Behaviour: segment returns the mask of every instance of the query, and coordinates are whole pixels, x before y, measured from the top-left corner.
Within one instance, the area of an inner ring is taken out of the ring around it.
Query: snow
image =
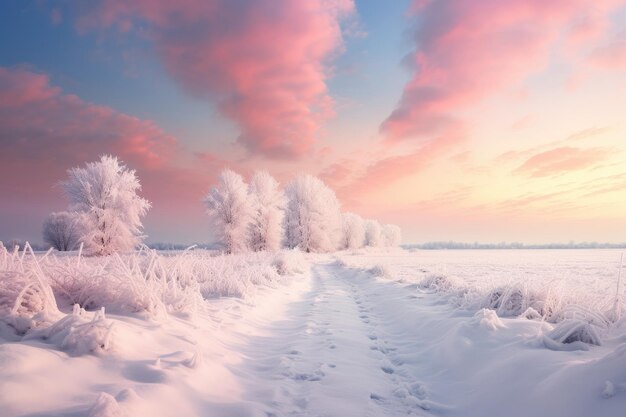
[[[620,253],[614,250],[405,251],[393,248],[366,248],[330,254],[315,254],[291,251],[220,256],[203,250],[175,253],[147,251],[106,258],[79,258],[77,254],[0,253],[0,377],[0,415],[5,416],[297,416],[574,416],[622,416],[626,405],[626,321],[604,314],[614,306]],[[89,293],[90,308],[71,304],[81,289]],[[31,285],[28,297],[15,308],[19,287]],[[29,324],[17,330],[14,318],[19,316]]]

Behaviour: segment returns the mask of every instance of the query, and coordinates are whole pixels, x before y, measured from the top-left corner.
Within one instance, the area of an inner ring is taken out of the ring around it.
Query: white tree
[[[245,252],[248,248],[249,232],[252,211],[250,201],[248,197],[248,187],[241,176],[230,170],[225,170],[220,173],[218,186],[211,189],[203,201],[209,214],[213,219],[219,242],[227,253]]]
[[[126,251],[133,250],[142,240],[142,219],[150,208],[150,203],[136,194],[142,188],[134,170],[130,170],[115,157],[105,155],[97,162],[88,163],[82,168],[78,167],[68,170],[68,180],[62,183],[63,188],[70,201],[70,210],[79,213],[81,217],[82,233],[81,239],[84,243],[87,253],[93,255],[108,255],[118,251]]]
[[[365,245],[372,247],[378,247],[382,245],[381,228],[380,223],[375,220],[367,220],[365,223]]]
[[[342,214],[343,238],[342,237],[341,247],[345,249],[355,249],[363,247],[365,242],[365,224],[363,219],[356,214],[347,212]]]
[[[43,227],[43,238],[44,242],[59,251],[67,251],[76,249],[79,244],[82,232],[80,218],[78,214],[65,211],[61,212],[52,212],[45,221]]]
[[[283,191],[279,189],[279,183],[268,173],[264,171],[260,171],[255,173],[250,183],[249,190],[250,201],[252,212],[250,228],[250,248],[255,251],[261,251],[266,250],[275,251],[280,249],[284,233],[284,226],[283,222],[286,203],[286,198]]]
[[[382,231],[383,240],[385,246],[396,247],[401,245],[402,240],[401,233],[401,229],[399,226],[391,224],[387,224],[383,226]]]
[[[293,180],[286,188],[288,203],[286,214],[286,238],[287,246],[291,248],[298,247],[305,252],[329,252],[337,249],[342,236],[340,205],[334,192],[319,179],[310,175],[304,175]]]

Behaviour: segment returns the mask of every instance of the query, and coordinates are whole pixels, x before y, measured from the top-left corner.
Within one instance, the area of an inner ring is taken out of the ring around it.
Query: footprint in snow
[[[307,381],[311,382],[320,381],[325,375],[324,371],[319,370],[312,373],[297,373],[293,374],[292,379],[296,380],[297,381]]]
[[[369,398],[377,402],[384,402],[385,400],[386,399],[382,396],[376,393],[371,393]]]
[[[381,368],[381,370],[387,374],[392,374],[396,371],[389,365],[382,365]]]

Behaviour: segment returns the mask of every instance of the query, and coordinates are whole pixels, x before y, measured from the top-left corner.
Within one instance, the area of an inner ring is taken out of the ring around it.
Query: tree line
[[[299,249],[306,252],[327,252],[365,247],[399,246],[401,242],[401,230],[397,225],[381,225],[378,221],[365,219],[354,213],[341,212],[341,205],[334,192],[318,178],[310,175],[300,175],[283,187],[266,171],[255,172],[248,185],[241,175],[227,169],[220,173],[217,185],[211,189],[203,200],[207,212],[211,217],[218,242],[226,253],[240,253],[250,251],[274,251],[283,247]],[[99,256],[134,250],[144,239],[142,221],[152,204],[138,195],[141,187],[135,171],[128,168],[115,157],[106,155],[98,161],[68,170],[68,178],[60,184],[69,202],[67,211],[51,213],[44,223],[43,236],[45,242],[60,251],[75,250],[82,244],[87,254]]]

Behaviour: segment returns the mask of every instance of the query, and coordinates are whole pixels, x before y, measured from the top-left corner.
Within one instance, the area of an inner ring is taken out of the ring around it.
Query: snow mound
[[[544,336],[544,344],[549,348],[553,350],[588,350],[587,345],[595,345],[600,346],[602,342],[596,326],[586,321],[577,319],[565,319],[557,324],[551,332]]]
[[[43,329],[39,329],[28,334],[23,340],[40,338],[53,344],[65,351],[72,356],[80,356],[86,354],[94,354],[98,355],[110,350],[112,346],[112,338],[113,323],[106,319],[103,307],[103,309],[95,313],[91,319],[86,318],[90,314],[75,304],[73,312],[47,328]]]
[[[125,416],[115,398],[109,394],[102,392],[99,396],[87,415],[89,417],[123,417]]]
[[[524,318],[528,320],[541,320],[543,319],[542,315],[538,312],[532,307],[528,307],[520,316],[520,318]]]
[[[476,324],[486,329],[494,331],[501,328],[505,327],[504,323],[500,319],[495,311],[483,308],[474,314],[472,321]]]

